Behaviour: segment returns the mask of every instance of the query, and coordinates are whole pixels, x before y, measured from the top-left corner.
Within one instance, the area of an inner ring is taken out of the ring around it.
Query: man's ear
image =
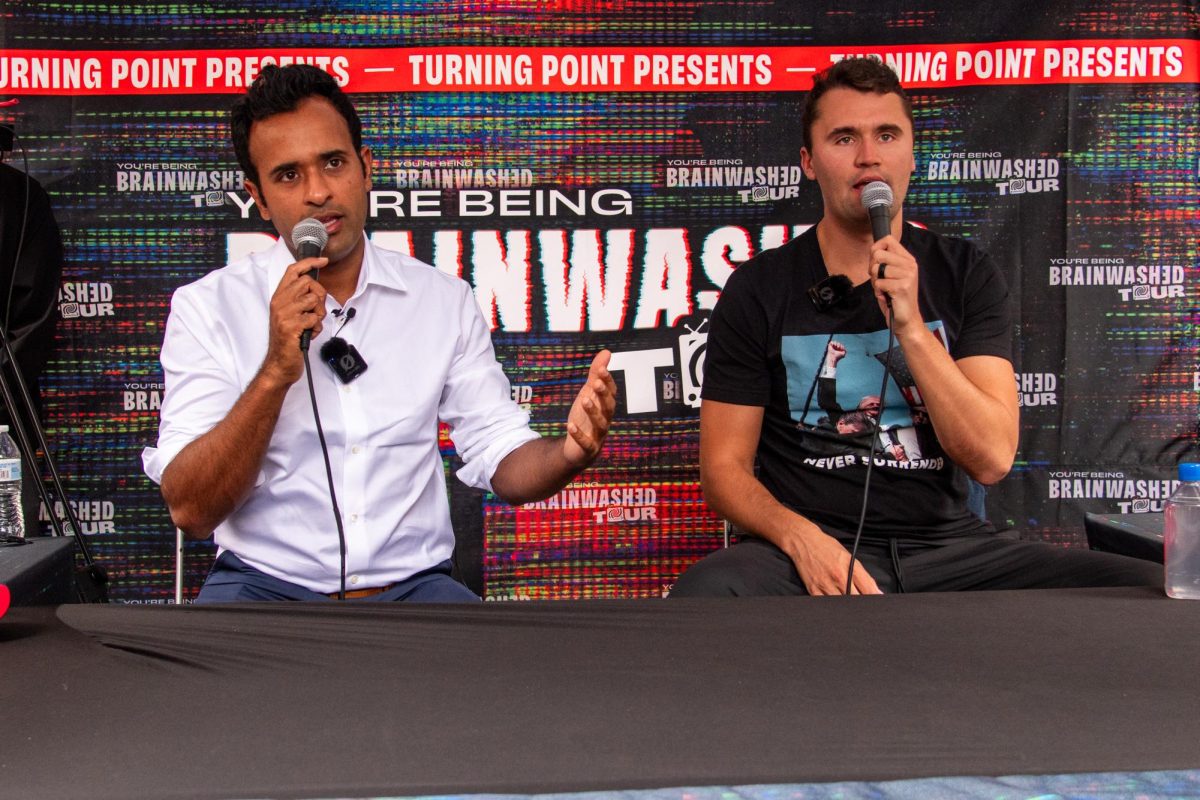
[[[815,173],[812,167],[812,158],[810,153],[805,147],[801,147],[800,152],[800,161],[803,173],[810,180],[815,179]]]
[[[269,210],[260,190],[254,182],[248,179],[244,179],[244,186],[250,194],[262,218],[267,221],[271,220],[271,215]]]
[[[364,176],[367,190],[370,191],[372,178],[373,165],[371,152],[370,148],[365,146],[361,148],[359,155],[363,166]]]

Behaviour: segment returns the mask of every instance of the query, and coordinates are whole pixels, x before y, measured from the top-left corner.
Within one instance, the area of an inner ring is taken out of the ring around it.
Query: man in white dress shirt
[[[281,237],[271,249],[215,271],[175,292],[161,355],[166,386],[158,445],[145,453],[146,471],[160,485],[174,523],[191,538],[214,536],[220,554],[196,602],[323,599],[343,596],[375,600],[466,601],[479,599],[449,575],[454,542],[438,443],[438,419],[447,422],[464,465],[457,477],[517,505],[546,498],[563,487],[599,455],[615,407],[616,387],[607,369],[610,353],[598,353],[568,415],[565,436],[544,439],[529,429],[528,414],[515,404],[491,345],[489,331],[469,285],[408,256],[374,247],[364,236],[372,163],[355,110],[330,75],[312,66],[267,67],[232,110],[231,132],[248,191]],[[299,342],[304,330],[312,330],[312,351],[344,342],[370,367],[353,377],[312,358],[312,376],[344,532],[344,561]],[[310,217],[321,222],[329,236],[322,257],[297,259],[289,244],[294,225]]]

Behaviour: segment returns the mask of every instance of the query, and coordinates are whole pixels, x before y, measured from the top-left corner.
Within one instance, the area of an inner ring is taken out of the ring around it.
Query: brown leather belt
[[[345,599],[359,599],[384,593],[397,585],[396,583],[391,583],[384,586],[346,591],[344,595]],[[340,593],[335,592],[326,594],[332,599],[338,599]]]

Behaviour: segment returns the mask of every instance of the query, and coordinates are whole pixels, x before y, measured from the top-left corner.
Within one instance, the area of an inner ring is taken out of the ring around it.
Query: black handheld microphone
[[[891,233],[890,224],[891,208],[894,199],[892,190],[886,182],[880,181],[873,181],[864,188],[861,195],[861,203],[868,213],[871,221],[874,241],[878,241]]]
[[[323,224],[315,218],[307,218],[297,223],[292,232],[291,241],[298,260],[308,258],[319,257],[328,242],[329,236]]]
[[[297,259],[319,257],[328,242],[328,233],[322,223],[314,218],[307,218],[297,223],[292,232],[291,240]],[[307,351],[312,334],[311,329],[305,329],[300,336],[300,349]],[[317,270],[311,270],[305,274],[315,279]]]
[[[874,181],[864,187],[861,197],[862,204],[867,211],[871,221],[874,241],[878,241],[890,234],[890,214],[894,196],[890,187],[885,181]],[[859,520],[850,551],[850,562],[843,594],[849,595],[852,591],[854,570],[868,505],[870,481],[880,444],[880,437],[877,430],[872,437],[872,444],[869,452]],[[891,371],[894,336],[892,325],[892,301],[890,296],[885,294],[888,310],[887,319],[889,335],[887,353],[884,363],[883,380],[879,394],[881,423],[885,407],[884,403]],[[879,275],[883,277],[884,271],[881,264]]]
[[[878,241],[891,233],[890,224],[891,208],[894,197],[890,187],[885,181],[873,181],[864,188],[861,195],[861,201],[870,218],[874,240]],[[885,294],[888,307],[891,308],[891,297]],[[883,267],[880,266],[879,277],[883,277]]]

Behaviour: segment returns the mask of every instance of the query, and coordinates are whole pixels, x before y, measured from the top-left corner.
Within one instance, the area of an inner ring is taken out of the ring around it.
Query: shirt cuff
[[[492,492],[491,480],[502,460],[510,453],[526,443],[541,437],[527,426],[499,437],[460,468],[456,474],[458,479],[466,485]]]
[[[145,447],[142,452],[142,461],[144,472],[155,483],[161,485],[163,471],[178,453],[180,449],[153,447]]]
[[[145,474],[155,483],[161,485],[163,473],[167,467],[174,459],[191,441],[168,445],[161,445],[157,447],[145,447],[142,452],[142,461]],[[260,469],[256,475],[255,488],[265,483],[266,479],[266,472]]]

